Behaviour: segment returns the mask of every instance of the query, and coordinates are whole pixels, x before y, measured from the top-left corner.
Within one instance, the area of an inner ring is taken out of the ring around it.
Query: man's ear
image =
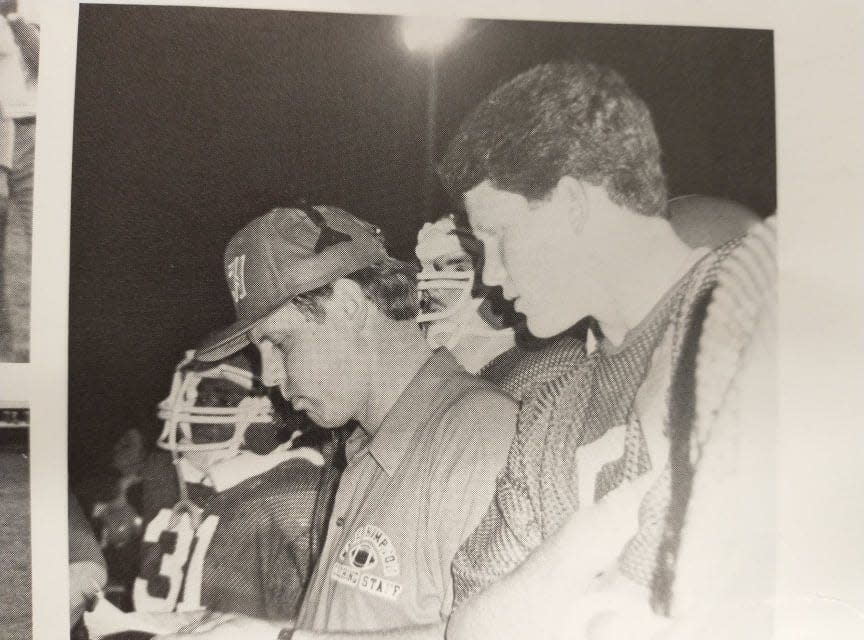
[[[333,306],[327,311],[334,311],[339,313],[355,326],[360,329],[365,325],[369,309],[370,301],[358,283],[348,278],[343,278],[333,282],[333,295],[330,302]]]
[[[574,232],[580,234],[588,220],[590,213],[590,195],[587,189],[590,185],[586,185],[581,181],[571,176],[565,175],[560,178],[552,194],[552,199],[564,208],[568,220]]]

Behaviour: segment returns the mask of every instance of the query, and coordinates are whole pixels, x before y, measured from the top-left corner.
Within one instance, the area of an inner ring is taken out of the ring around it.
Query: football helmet
[[[466,251],[460,242],[460,235],[470,235],[469,231],[457,228],[452,216],[445,216],[433,223],[425,223],[419,232],[415,253],[421,264],[421,270],[417,277],[417,289],[421,304],[421,311],[417,317],[417,321],[422,324],[436,322],[450,318],[470,303],[475,282],[475,272],[473,259]]]
[[[242,367],[229,361],[203,369],[194,367],[194,350],[189,350],[175,370],[169,396],[158,405],[158,416],[165,423],[156,445],[173,453],[175,460],[180,453],[212,452],[219,459],[236,455],[244,443],[247,428],[252,424],[273,422],[273,411],[271,402],[259,380],[246,366]]]
[[[422,309],[416,320],[423,325],[427,341],[432,348],[446,347],[469,372],[476,373],[494,357],[513,346],[513,330],[490,320],[489,315],[483,313],[489,305],[484,303],[488,291],[478,287],[476,276],[482,256],[482,245],[468,230],[457,227],[453,218],[448,216],[424,225],[418,234],[418,242],[415,252],[422,266],[417,285]]]

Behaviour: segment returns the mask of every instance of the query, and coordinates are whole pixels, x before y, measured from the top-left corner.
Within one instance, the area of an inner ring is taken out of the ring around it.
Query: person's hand
[[[187,633],[181,633],[157,636],[152,640],[276,640],[281,629],[291,625],[273,622],[236,614],[221,614],[187,630]]]
[[[74,626],[83,614],[87,606],[97,594],[98,590],[104,586],[107,580],[106,568],[93,561],[70,562],[70,618],[71,626]]]

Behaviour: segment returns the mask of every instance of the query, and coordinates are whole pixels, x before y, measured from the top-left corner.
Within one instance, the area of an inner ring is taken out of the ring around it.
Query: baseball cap
[[[226,280],[235,306],[238,320],[226,328],[210,335],[196,352],[195,358],[207,363],[226,358],[249,344],[247,333],[255,324],[265,319],[295,297],[331,283],[354,272],[374,264],[387,256],[378,228],[336,207],[323,206],[299,208],[277,208],[251,221],[231,239],[225,251],[224,264]]]

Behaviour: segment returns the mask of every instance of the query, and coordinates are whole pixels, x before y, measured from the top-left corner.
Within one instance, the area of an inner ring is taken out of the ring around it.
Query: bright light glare
[[[461,32],[465,25],[465,20],[457,18],[417,16],[402,17],[402,28],[404,41],[409,50],[433,53],[441,50]]]

